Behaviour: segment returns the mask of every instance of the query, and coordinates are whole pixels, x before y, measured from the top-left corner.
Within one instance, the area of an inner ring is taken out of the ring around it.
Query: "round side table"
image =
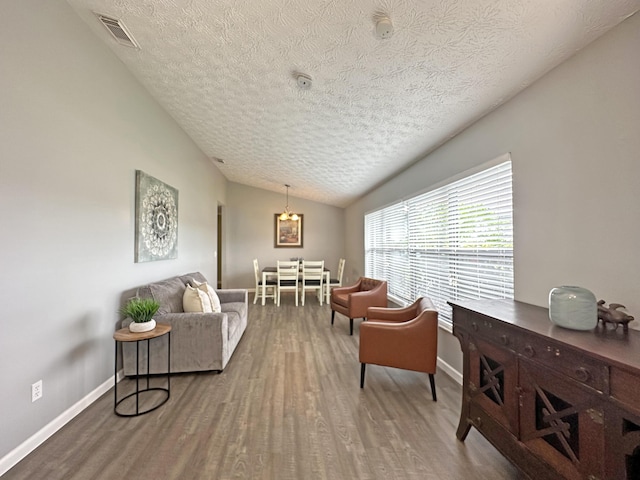
[[[154,329],[148,332],[136,333],[130,332],[128,328],[123,328],[116,331],[113,336],[115,343],[115,351],[114,368],[115,372],[114,381],[114,413],[119,416],[128,417],[136,416],[151,412],[167,402],[170,396],[170,374],[171,352],[171,326],[167,324],[162,324],[158,323]],[[136,342],[136,388],[134,392],[127,395],[118,400],[117,362],[118,352],[118,342]],[[168,335],[167,354],[167,376],[166,387],[150,387],[150,357],[149,340]],[[140,375],[139,346],[142,341],[146,341],[147,345],[146,387],[140,389]],[[164,398],[147,408],[143,410],[140,409],[140,398],[144,393],[159,391],[165,393]],[[135,412],[122,412],[118,410],[118,406],[128,398],[135,396]]]

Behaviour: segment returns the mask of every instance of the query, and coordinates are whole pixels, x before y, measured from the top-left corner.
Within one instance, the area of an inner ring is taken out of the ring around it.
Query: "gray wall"
[[[147,282],[198,269],[215,283],[216,213],[218,203],[224,203],[226,180],[168,115],[163,111],[103,44],[99,42],[65,2],[38,0],[2,2],[0,10],[4,28],[0,29],[0,147],[0,263],[3,273],[0,279],[0,459],[113,375],[113,333],[123,292]],[[138,168],[179,189],[179,257],[175,260],[134,264],[134,178]],[[43,399],[31,404],[31,383],[43,379]]]
[[[260,266],[275,265],[277,260],[287,260],[291,257],[300,257],[310,260],[324,260],[326,268],[337,274],[338,259],[344,256],[344,209],[297,198],[293,196],[294,186],[289,190],[289,205],[291,210],[299,214],[303,214],[303,248],[274,248],[274,214],[282,212],[286,204],[286,190],[283,183],[282,193],[278,193],[230,182],[227,188],[227,204],[225,208],[226,220],[224,230],[226,248],[223,269],[223,285],[227,288],[254,288],[255,284],[252,260],[258,258]],[[350,261],[347,257],[347,266]]]
[[[547,307],[549,289],[557,285],[568,284],[586,287],[605,300],[625,304],[631,313],[640,318],[640,159],[640,15],[636,14],[552,71],[510,101],[466,130],[403,173],[346,209],[347,256],[353,260],[352,267],[364,272],[363,229],[364,213],[437,183],[507,152],[511,152],[514,178],[515,298],[525,302]],[[449,333],[441,331],[439,353],[442,359],[460,372],[460,345]]]

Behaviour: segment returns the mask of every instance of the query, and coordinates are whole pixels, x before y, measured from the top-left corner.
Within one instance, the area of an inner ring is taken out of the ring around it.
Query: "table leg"
[[[139,358],[139,345],[140,341],[136,341],[136,391],[135,395],[136,399],[136,415],[140,414],[139,413]]]
[[[170,373],[171,351],[171,331],[169,331],[168,334],[168,342],[167,359],[168,357],[167,364],[167,400],[170,396]]]
[[[150,364],[150,356],[149,339],[146,340],[147,346],[147,373],[146,384],[146,388],[149,389]]]
[[[118,342],[114,341],[115,345],[114,366],[114,413],[118,414],[117,413],[117,406],[118,402],[117,391],[117,375],[118,371],[117,368],[117,364]]]

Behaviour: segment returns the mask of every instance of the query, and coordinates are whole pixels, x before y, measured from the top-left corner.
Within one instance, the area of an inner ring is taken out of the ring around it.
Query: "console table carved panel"
[[[453,308],[453,332],[460,342],[463,353],[463,394],[461,416],[457,431],[458,440],[464,441],[471,427],[475,428],[529,477],[539,479],[640,479],[640,331],[605,330],[599,326],[593,331],[573,331],[554,326],[549,320],[547,309],[511,300],[474,300],[449,303]]]

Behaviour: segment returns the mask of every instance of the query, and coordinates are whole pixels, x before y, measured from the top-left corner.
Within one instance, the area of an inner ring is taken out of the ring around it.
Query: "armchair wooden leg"
[[[354,321],[354,319],[352,318],[350,318],[350,335],[353,335]]]
[[[334,323],[335,314],[335,310],[332,310],[331,319],[331,325],[335,324]]]
[[[361,389],[364,388],[365,375],[366,363],[361,363],[361,370],[360,383],[360,387]]]
[[[436,390],[435,383],[434,374],[429,374],[430,384],[432,392],[432,395],[433,401],[437,401]]]

